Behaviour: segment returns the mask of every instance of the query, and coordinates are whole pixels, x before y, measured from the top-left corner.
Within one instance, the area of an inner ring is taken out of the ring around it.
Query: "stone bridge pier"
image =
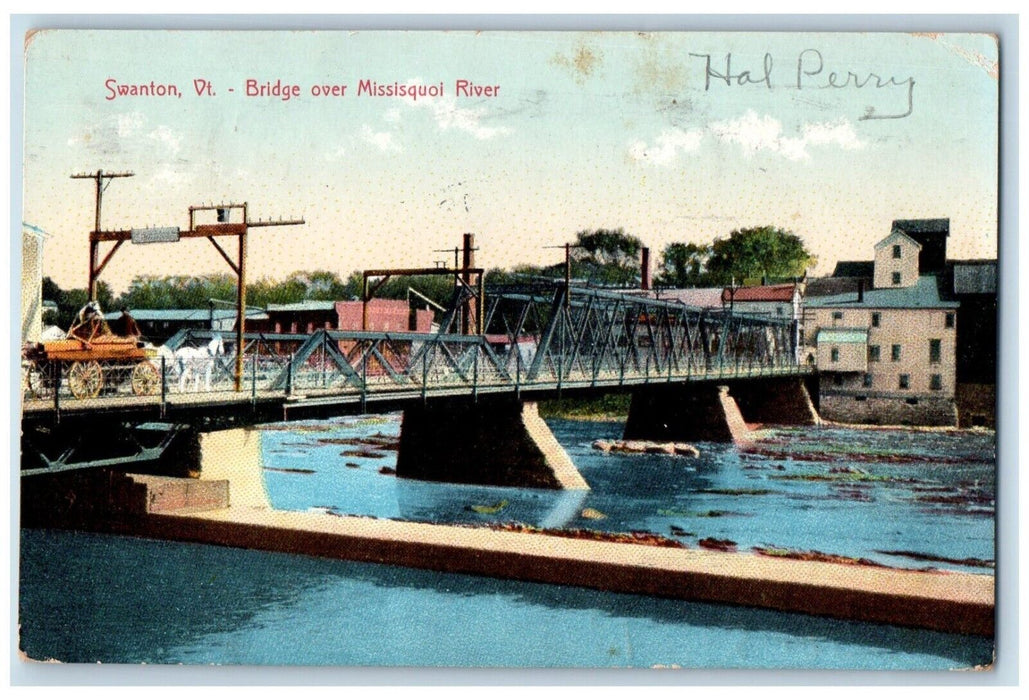
[[[634,390],[624,434],[625,439],[664,441],[710,441],[748,443],[748,423],[762,423],[784,425],[814,425],[821,422],[803,382],[800,378],[770,378],[731,382],[655,385]]]
[[[589,487],[539,414],[535,403],[512,400],[483,401],[476,403],[457,401],[434,401],[424,405],[406,408],[403,415],[397,464],[397,476],[424,480],[488,485],[585,490]]]

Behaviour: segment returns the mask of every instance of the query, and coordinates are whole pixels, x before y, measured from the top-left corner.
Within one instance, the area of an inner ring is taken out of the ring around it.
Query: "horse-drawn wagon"
[[[30,396],[38,398],[48,398],[62,385],[66,385],[73,396],[79,399],[96,398],[106,387],[115,389],[127,383],[133,394],[140,396],[158,393],[161,382],[160,374],[152,360],[157,354],[156,349],[147,347],[137,335],[123,336],[111,333],[97,311],[80,315],[80,323],[73,328],[65,339],[28,345],[23,352],[23,377]]]

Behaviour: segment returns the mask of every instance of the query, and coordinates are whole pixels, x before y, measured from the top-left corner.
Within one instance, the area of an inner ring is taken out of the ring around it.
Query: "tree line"
[[[727,238],[717,238],[709,244],[675,242],[665,246],[655,271],[654,284],[659,287],[676,288],[741,284],[746,280],[801,277],[816,260],[795,233],[771,226],[733,230]],[[236,279],[227,273],[198,276],[137,276],[124,293],[116,296],[105,282],[98,283],[97,301],[105,312],[123,307],[134,309],[185,309],[208,308],[209,304],[232,303],[236,297]],[[640,282],[641,239],[619,228],[578,231],[568,251],[570,277],[579,282],[602,287],[637,287]],[[356,270],[345,279],[328,270],[294,272],[282,280],[262,279],[247,284],[247,302],[249,307],[264,308],[271,304],[360,299],[363,291],[363,274]],[[393,277],[375,293],[379,298],[407,299],[412,290],[446,307],[454,292],[453,280],[447,276]],[[509,269],[493,268],[486,272],[487,285],[517,284],[542,279],[559,279],[565,276],[564,253],[555,251],[557,261],[550,266],[522,265]],[[43,322],[66,328],[87,299],[86,289],[63,290],[48,277],[43,279],[43,299],[56,302],[58,311],[45,314]]]

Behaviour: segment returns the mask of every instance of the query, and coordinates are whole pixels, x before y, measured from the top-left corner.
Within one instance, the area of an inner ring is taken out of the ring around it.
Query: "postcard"
[[[19,642],[22,663],[529,669],[978,670],[988,679],[996,652],[999,39],[974,33],[37,29],[25,35],[22,249]]]

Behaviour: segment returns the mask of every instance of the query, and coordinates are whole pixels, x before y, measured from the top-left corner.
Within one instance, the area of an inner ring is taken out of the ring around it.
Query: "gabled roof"
[[[926,275],[920,277],[914,286],[902,288],[890,288],[866,289],[863,294],[863,301],[859,302],[857,293],[851,293],[813,298],[809,298],[806,303],[807,308],[846,308],[893,309],[953,309],[960,305],[956,302],[941,301],[935,276]]]
[[[23,231],[27,230],[38,237],[42,239],[48,238],[51,236],[47,232],[37,226],[28,223],[23,221],[22,224]]]
[[[919,250],[923,248],[922,244],[907,234],[903,230],[895,229],[873,247],[877,250],[885,245],[889,245],[895,239],[899,237],[909,242]]]

